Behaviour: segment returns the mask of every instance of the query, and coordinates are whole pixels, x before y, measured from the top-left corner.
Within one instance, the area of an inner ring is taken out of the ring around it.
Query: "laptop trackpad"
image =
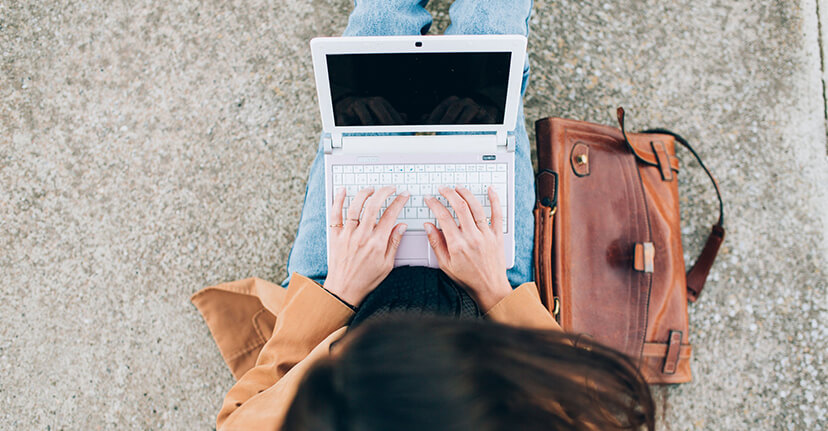
[[[395,267],[404,266],[428,266],[428,254],[430,248],[426,234],[408,233],[403,236],[397,252],[395,263]]]

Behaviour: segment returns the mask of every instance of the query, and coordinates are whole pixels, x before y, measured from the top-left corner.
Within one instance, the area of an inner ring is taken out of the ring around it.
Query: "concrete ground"
[[[351,0],[111,1],[61,2],[0,0],[0,335],[0,429],[211,429],[220,402],[233,381],[189,296],[203,286],[253,275],[280,282],[298,221],[307,172],[320,129],[308,42],[312,36],[340,34],[351,8]],[[790,1],[721,0],[629,0],[613,1],[537,0],[530,41],[532,78],[526,99],[527,121],[551,115],[611,123],[616,105],[628,107],[631,129],[665,125],[688,136],[719,179],[727,205],[728,236],[701,300],[690,307],[694,382],[657,389],[660,430],[828,429],[827,394],[828,216],[824,73],[821,51],[828,9],[823,0]],[[694,257],[714,219],[715,201],[706,177],[685,152],[680,178],[687,259]],[[446,27],[448,4],[441,1],[429,6],[436,16],[435,33]]]

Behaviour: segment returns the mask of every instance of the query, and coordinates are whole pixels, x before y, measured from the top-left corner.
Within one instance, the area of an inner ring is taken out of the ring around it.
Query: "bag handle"
[[[694,302],[698,299],[725,236],[724,221],[724,206],[718,182],[686,139],[675,133],[665,129],[656,128],[642,131],[641,133],[652,134],[664,134],[672,136],[676,141],[690,151],[713,183],[719,204],[719,217],[717,223],[713,225],[704,247],[701,253],[686,275],[687,294],[689,302]],[[619,106],[617,113],[618,119],[627,147],[633,148],[627,137],[624,125],[625,110]]]

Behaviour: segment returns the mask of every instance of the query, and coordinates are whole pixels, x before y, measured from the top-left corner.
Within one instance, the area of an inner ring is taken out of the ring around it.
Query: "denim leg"
[[[291,275],[295,272],[310,278],[319,283],[323,283],[327,275],[326,212],[324,174],[324,151],[321,140],[309,173],[304,203],[297,233],[287,263],[287,278],[281,283],[285,288],[289,283]],[[343,36],[398,35],[409,35],[426,34],[432,22],[432,16],[423,8],[428,0],[357,0]]]
[[[531,161],[531,146],[527,135],[522,101],[521,101],[514,133],[516,138],[515,164],[515,265],[507,273],[510,283],[514,286],[533,280],[534,217],[533,212],[535,197],[534,170]],[[533,0],[456,0],[449,9],[451,23],[444,34],[520,34],[528,37],[530,19],[533,4]],[[529,76],[528,55],[524,64],[521,91],[521,99],[525,92]]]
[[[292,273],[298,273],[314,280],[319,283],[323,283],[327,275],[326,215],[324,172],[324,150],[320,139],[316,156],[311,166],[308,178],[304,202],[298,229],[287,263],[287,277],[282,283],[283,288],[288,286]]]
[[[526,129],[522,102],[518,114],[515,132],[516,142],[515,163],[515,265],[506,272],[511,284],[516,286],[533,280],[534,217],[533,212],[535,201],[535,194],[534,171],[531,161],[531,148]]]
[[[342,36],[411,35],[423,35],[427,33],[432,23],[432,18],[430,14],[425,8],[428,0],[355,0],[355,7],[349,18],[349,22]]]

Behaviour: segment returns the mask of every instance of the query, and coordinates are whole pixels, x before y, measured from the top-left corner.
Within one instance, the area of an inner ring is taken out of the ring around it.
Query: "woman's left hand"
[[[346,191],[342,188],[336,192],[329,219],[332,226],[329,232],[329,240],[330,254],[328,275],[323,287],[356,308],[366,296],[383,281],[393,268],[396,253],[407,225],[395,223],[409,196],[407,192],[398,195],[377,222],[379,211],[383,204],[395,191],[395,187],[384,187],[375,192],[372,188],[363,189],[357,193],[347,211],[347,219],[343,221],[342,210]]]

